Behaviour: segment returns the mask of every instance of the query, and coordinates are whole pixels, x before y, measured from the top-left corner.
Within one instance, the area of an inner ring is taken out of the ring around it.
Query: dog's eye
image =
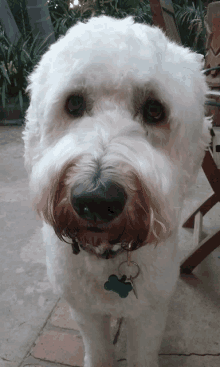
[[[146,101],[143,107],[143,116],[144,120],[148,123],[153,123],[153,124],[157,123],[161,121],[165,118],[165,112],[164,108],[161,103],[156,100],[151,100],[151,99]]]
[[[86,108],[86,104],[84,99],[82,95],[71,95],[67,100],[66,104],[66,108],[68,113],[75,117],[79,117],[82,116]]]

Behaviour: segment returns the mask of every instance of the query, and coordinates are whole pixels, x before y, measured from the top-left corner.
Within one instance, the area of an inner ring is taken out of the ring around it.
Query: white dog
[[[76,25],[49,48],[30,77],[28,89],[32,101],[27,112],[24,136],[26,165],[30,173],[30,185],[36,210],[43,217],[43,237],[46,245],[48,274],[55,291],[66,299],[81,330],[85,348],[85,367],[115,367],[114,349],[109,334],[110,315],[127,319],[127,359],[129,367],[158,367],[157,356],[165,327],[168,305],[179,275],[178,236],[181,209],[188,188],[195,180],[203,159],[205,149],[209,143],[211,120],[204,117],[205,96],[208,90],[202,70],[201,56],[170,41],[159,28],[135,23],[131,17],[121,20],[103,16]]]

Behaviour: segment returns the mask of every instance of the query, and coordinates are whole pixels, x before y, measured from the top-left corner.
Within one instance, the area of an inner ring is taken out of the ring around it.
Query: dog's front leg
[[[110,316],[101,314],[86,314],[74,310],[70,310],[72,311],[72,316],[77,323],[79,327],[84,342],[85,354],[84,367],[115,367],[114,347],[110,339]]]
[[[168,309],[168,306],[163,304],[163,307],[153,307],[146,310],[146,312],[136,318],[130,318],[126,319],[127,327],[127,360],[128,362],[127,367],[158,367],[158,354],[164,331],[166,325],[166,321]]]

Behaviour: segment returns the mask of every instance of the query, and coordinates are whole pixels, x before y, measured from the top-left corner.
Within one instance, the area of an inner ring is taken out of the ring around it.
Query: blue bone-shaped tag
[[[109,291],[113,291],[117,293],[118,293],[121,298],[126,298],[131,290],[133,289],[131,284],[130,282],[126,282],[126,275],[123,275],[121,279],[117,279],[119,278],[115,275],[110,275],[107,282],[104,284],[104,288]]]

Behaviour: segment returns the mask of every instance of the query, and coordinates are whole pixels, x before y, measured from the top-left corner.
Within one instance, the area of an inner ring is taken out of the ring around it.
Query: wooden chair
[[[201,237],[203,221],[203,217],[214,205],[220,201],[220,123],[220,119],[214,119],[212,133],[213,137],[212,146],[206,151],[202,166],[204,172],[214,192],[214,193],[208,196],[200,205],[186,220],[183,225],[184,228],[194,228],[193,236],[194,248],[182,262],[180,267],[181,273],[190,274],[196,266],[202,262],[210,253],[220,245],[220,228],[201,241]],[[181,41],[176,22],[173,6],[171,0],[150,0],[150,4],[153,18],[153,23],[163,29],[169,38],[180,44],[181,44]],[[207,34],[208,32],[207,46],[210,46],[210,42],[214,42],[215,46],[217,41],[213,37],[211,26],[213,19],[210,15],[207,20],[208,27]],[[216,10],[215,3],[212,4],[212,13],[216,15]],[[218,103],[214,102],[208,104],[214,106],[218,109]],[[211,59],[213,63],[213,58],[209,56],[208,60]],[[214,114],[216,117],[218,110]],[[209,64],[209,67],[214,65]],[[210,68],[211,72],[214,70]],[[220,51],[218,55],[220,57]]]

